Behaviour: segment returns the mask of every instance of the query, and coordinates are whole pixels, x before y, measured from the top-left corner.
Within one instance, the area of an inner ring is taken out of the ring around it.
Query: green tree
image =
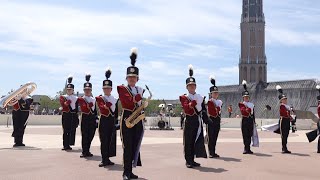
[[[56,98],[52,99],[49,97],[45,95],[41,95],[40,98],[40,106],[39,111],[42,112],[44,108],[46,111],[51,110],[58,109],[60,106],[59,98]]]

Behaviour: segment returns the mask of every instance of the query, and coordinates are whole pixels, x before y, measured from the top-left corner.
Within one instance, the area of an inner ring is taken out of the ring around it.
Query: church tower
[[[243,0],[241,20],[240,28],[241,30],[241,54],[239,58],[239,84],[241,84],[243,80],[247,80],[250,83],[267,82],[267,59],[265,53],[265,20],[263,10],[263,0]]]

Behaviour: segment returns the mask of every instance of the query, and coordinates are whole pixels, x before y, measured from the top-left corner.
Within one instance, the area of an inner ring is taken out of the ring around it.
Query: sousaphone
[[[18,99],[19,101],[21,97],[29,96],[37,87],[37,85],[36,84],[32,82],[29,82],[27,83],[16,90],[12,92],[6,96],[4,98],[0,99],[0,108],[4,108],[8,106],[12,106],[18,102]]]

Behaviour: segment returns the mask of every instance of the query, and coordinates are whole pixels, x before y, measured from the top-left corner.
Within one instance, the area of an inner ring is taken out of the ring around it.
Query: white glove
[[[99,119],[96,119],[96,123],[99,123]]]
[[[148,105],[148,102],[146,100],[144,103],[144,107],[145,109]]]

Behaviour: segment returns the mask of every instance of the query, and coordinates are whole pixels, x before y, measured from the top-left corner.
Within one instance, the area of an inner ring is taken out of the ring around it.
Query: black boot
[[[130,175],[131,180],[132,179],[138,179],[138,176],[132,173]]]
[[[130,180],[131,179],[130,176],[124,174],[123,176],[123,180]]]
[[[201,165],[201,164],[194,162],[191,164],[195,167],[200,167]]]
[[[283,148],[282,151],[283,154],[291,154],[291,150],[290,152],[287,148]]]
[[[186,167],[189,168],[193,168],[194,167],[192,163],[188,162],[186,162]]]
[[[214,153],[214,154],[209,156],[209,158],[220,158],[220,156],[218,154]]]

